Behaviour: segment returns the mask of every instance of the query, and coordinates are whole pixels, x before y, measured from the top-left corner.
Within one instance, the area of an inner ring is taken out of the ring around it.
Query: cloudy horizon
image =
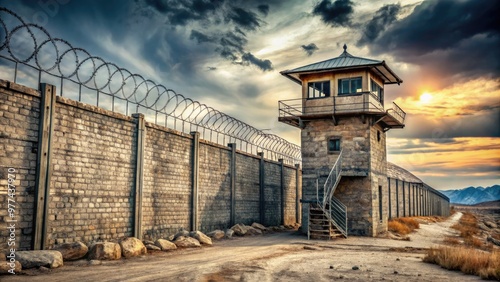
[[[353,0],[291,1],[162,0],[98,1],[56,0],[43,2],[25,1],[0,1],[0,5],[12,10],[28,21],[41,25],[54,37],[63,38],[73,45],[162,84],[185,96],[210,106],[260,129],[264,129],[300,145],[300,130],[277,122],[278,100],[300,98],[300,86],[280,75],[281,71],[336,57],[342,53],[342,45],[347,44],[348,52],[355,56],[383,60],[403,79],[402,85],[386,85],[386,107],[393,101],[407,112],[406,128],[388,131],[388,160],[401,166],[438,190],[456,189],[471,186],[489,186],[500,183],[500,52],[500,3],[496,1],[418,1],[414,0],[398,1],[380,0],[367,2]]]

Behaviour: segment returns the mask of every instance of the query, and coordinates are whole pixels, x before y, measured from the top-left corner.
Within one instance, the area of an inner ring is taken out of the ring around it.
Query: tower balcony
[[[374,94],[370,92],[360,92],[355,94],[312,99],[295,99],[279,101],[279,121],[296,127],[303,128],[303,123],[310,120],[331,118],[335,121],[342,116],[354,116],[358,115],[362,117],[373,116],[373,124],[379,123],[385,131],[394,128],[403,128],[406,114],[397,104],[393,103],[392,108],[385,110],[383,106]]]

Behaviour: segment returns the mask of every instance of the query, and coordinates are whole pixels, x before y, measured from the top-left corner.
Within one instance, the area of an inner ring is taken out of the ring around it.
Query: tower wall
[[[316,200],[316,180],[321,191],[331,169],[339,156],[339,152],[328,152],[328,139],[333,138],[340,138],[340,147],[343,152],[342,172],[343,176],[334,194],[347,207],[348,227],[348,233],[352,235],[369,236],[374,236],[387,230],[388,202],[387,194],[388,190],[387,178],[386,147],[386,135],[380,126],[376,125],[372,126],[372,121],[370,117],[364,119],[360,116],[338,118],[336,126],[333,119],[307,121],[301,135],[302,145],[303,175],[303,199],[307,201]],[[303,230],[307,230],[308,206],[306,203],[303,207]],[[380,191],[382,191],[382,206],[380,206]],[[380,217],[380,208],[383,212]]]
[[[372,236],[375,236],[380,233],[387,231],[388,211],[388,191],[387,168],[386,135],[382,128],[378,125],[370,126],[370,173],[372,197],[371,203],[373,212],[373,232]]]

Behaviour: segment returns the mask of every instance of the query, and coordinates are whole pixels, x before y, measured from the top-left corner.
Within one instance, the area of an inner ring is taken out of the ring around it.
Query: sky
[[[233,0],[110,0],[106,1],[88,0],[0,1],[0,5],[12,10],[26,20],[44,27],[54,37],[63,38],[73,45],[166,86],[185,96],[210,106],[267,132],[274,133],[300,146],[300,130],[277,121],[279,100],[300,98],[301,86],[280,75],[281,71],[336,57],[342,53],[344,43],[349,53],[355,56],[385,61],[404,82],[400,85],[385,86],[386,108],[393,100],[407,113],[406,128],[389,130],[387,143],[388,160],[405,168],[436,189],[441,190],[500,184],[500,1],[488,0],[393,1],[389,0],[358,1],[354,0],[271,0],[267,1]]]

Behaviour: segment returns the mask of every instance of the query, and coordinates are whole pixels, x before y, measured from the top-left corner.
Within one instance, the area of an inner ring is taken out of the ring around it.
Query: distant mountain
[[[472,205],[483,202],[500,200],[500,185],[492,185],[494,186],[484,188],[482,187],[469,187],[461,189],[455,190],[449,190],[439,191],[441,192],[450,198],[450,202],[458,204]]]

